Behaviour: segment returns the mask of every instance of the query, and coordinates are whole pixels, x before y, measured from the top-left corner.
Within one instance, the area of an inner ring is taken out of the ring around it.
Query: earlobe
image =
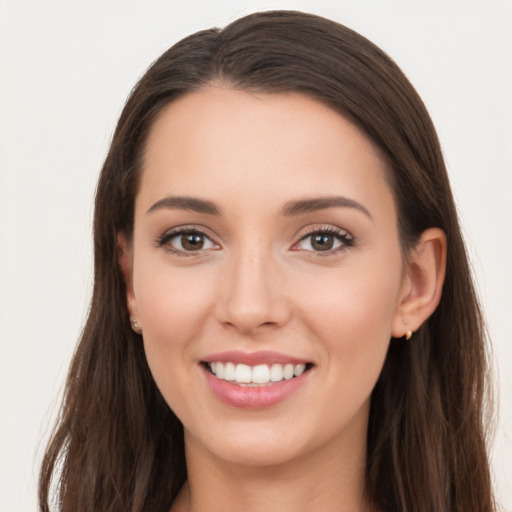
[[[137,329],[139,328],[138,321],[138,311],[133,286],[132,262],[131,249],[128,242],[123,234],[119,234],[117,238],[118,254],[118,262],[125,281],[127,306],[129,312],[132,325],[137,324]]]
[[[415,332],[435,310],[440,300],[445,276],[446,266],[447,243],[445,234],[440,228],[428,228],[421,236],[417,244],[410,254],[401,295],[392,326],[392,335],[397,338],[405,336],[408,331]]]

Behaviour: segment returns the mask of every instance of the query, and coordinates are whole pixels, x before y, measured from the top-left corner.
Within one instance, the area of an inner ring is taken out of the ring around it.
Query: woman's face
[[[162,395],[184,425],[187,447],[234,463],[264,465],[290,461],[307,454],[364,448],[370,395],[381,370],[390,339],[395,332],[405,283],[393,196],[385,180],[386,167],[371,143],[348,121],[321,103],[298,94],[255,94],[212,86],[174,101],[161,114],[150,131],[135,211],[135,225],[127,273],[129,310],[143,330],[143,340],[149,366]]]

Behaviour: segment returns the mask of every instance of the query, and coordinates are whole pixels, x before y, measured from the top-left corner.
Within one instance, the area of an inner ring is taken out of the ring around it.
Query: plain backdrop
[[[512,511],[512,335],[512,3],[508,0],[407,0],[400,2],[383,0],[281,1],[274,0],[158,1],[0,0],[0,512],[27,512],[36,510],[36,475],[43,445],[56,413],[66,369],[86,315],[92,280],[91,216],[95,183],[117,118],[129,91],[150,63],[172,43],[197,30],[225,24],[251,11],[283,8],[315,12],[352,27],[378,44],[398,62],[423,98],[439,131],[493,343],[493,362],[499,390],[499,416],[492,457],[497,493],[505,510]]]

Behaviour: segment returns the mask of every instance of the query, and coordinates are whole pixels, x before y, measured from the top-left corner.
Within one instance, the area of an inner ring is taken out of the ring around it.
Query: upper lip
[[[226,351],[222,352],[211,354],[201,360],[206,363],[219,362],[231,362],[237,364],[245,364],[251,366],[255,366],[261,364],[306,364],[312,362],[305,359],[277,352],[273,351],[241,352],[243,351]]]

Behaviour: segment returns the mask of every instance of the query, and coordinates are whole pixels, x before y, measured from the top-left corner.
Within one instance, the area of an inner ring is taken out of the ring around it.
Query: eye
[[[185,253],[191,253],[218,248],[218,245],[213,242],[205,233],[194,229],[183,229],[179,230],[176,230],[166,233],[158,239],[157,246],[164,247],[171,252],[179,254],[186,255]]]
[[[352,246],[354,242],[353,237],[343,230],[332,228],[327,229],[317,229],[302,237],[298,243],[294,245],[293,250],[317,252],[333,253],[346,248]]]

